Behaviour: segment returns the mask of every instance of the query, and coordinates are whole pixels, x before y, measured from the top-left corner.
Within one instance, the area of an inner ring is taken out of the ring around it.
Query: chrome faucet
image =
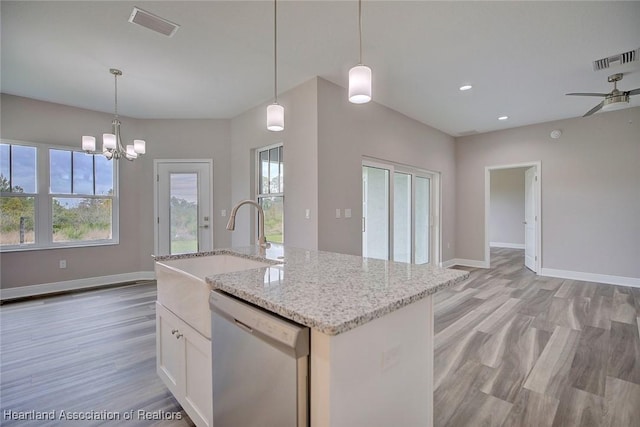
[[[240,207],[245,204],[250,204],[256,207],[258,212],[258,238],[257,243],[260,247],[265,248],[270,248],[270,243],[266,240],[264,228],[264,212],[262,206],[258,203],[252,200],[243,200],[236,204],[231,211],[229,220],[227,224],[226,229],[232,231],[235,229],[235,220],[237,212]]]

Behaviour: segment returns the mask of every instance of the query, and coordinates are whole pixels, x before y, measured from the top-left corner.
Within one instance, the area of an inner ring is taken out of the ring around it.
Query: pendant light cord
[[[359,64],[362,65],[362,21],[361,4],[361,0],[358,0],[358,13],[359,19],[358,23],[359,33]]]
[[[277,96],[278,92],[277,85],[277,0],[274,0],[274,100],[277,105]]]

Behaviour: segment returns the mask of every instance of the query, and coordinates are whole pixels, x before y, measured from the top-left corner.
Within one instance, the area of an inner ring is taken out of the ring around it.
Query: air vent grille
[[[640,60],[640,48],[637,49],[593,61],[593,65],[594,71],[602,70],[607,69],[614,65],[621,65]]]
[[[169,37],[173,36],[179,28],[179,25],[146,11],[138,8],[134,7],[128,21],[136,24]]]

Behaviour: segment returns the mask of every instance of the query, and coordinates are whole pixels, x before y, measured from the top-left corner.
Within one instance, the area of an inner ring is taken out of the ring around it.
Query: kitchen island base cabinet
[[[433,427],[433,311],[432,296],[423,299],[343,333],[331,336],[311,329],[311,427],[344,427],[363,426],[372,427],[405,426]]]
[[[156,339],[157,373],[194,423],[199,427],[212,427],[212,393],[211,370],[211,342],[190,326],[162,305],[156,302]]]

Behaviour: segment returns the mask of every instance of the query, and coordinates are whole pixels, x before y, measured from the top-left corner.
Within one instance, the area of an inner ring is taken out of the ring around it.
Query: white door
[[[212,227],[211,184],[212,166],[211,161],[169,161],[157,160],[156,165],[156,178],[157,182],[156,191],[157,211],[156,226],[156,254],[161,255],[200,252],[212,250]]]
[[[525,232],[525,266],[536,273],[536,228],[537,224],[536,211],[536,199],[535,195],[536,181],[536,167],[530,167],[525,172],[525,218],[524,222]]]

